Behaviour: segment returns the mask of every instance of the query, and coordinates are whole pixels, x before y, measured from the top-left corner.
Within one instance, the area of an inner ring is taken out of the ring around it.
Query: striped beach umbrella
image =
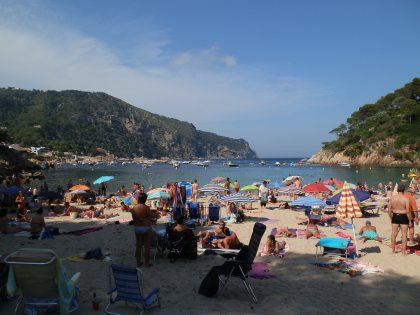
[[[220,197],[221,200],[226,202],[245,203],[251,203],[256,201],[254,198],[247,196],[241,193],[234,193],[236,194],[232,194]]]
[[[302,206],[321,207],[326,207],[326,203],[323,201],[317,198],[309,197],[302,197],[296,200],[291,203],[292,206]]]
[[[210,183],[210,184],[203,185],[199,190],[199,192],[208,192],[212,193],[217,192],[222,192],[226,189],[223,187],[219,186],[219,185],[214,183]]]
[[[341,197],[339,203],[337,207],[336,214],[341,217],[346,218],[351,218],[352,222],[352,227],[354,236],[354,240],[356,249],[356,254],[358,255],[357,245],[353,221],[353,218],[357,218],[362,217],[362,213],[360,208],[352,192],[348,186],[347,182],[344,182],[343,188],[341,193]]]

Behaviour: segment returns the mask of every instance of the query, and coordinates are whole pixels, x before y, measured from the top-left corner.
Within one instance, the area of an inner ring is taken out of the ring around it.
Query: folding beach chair
[[[318,261],[318,250],[324,249],[322,251],[322,256],[337,257],[343,257],[347,259],[349,255],[349,249],[350,241],[349,239],[337,238],[322,238],[317,242],[316,247],[316,264]]]
[[[157,306],[160,307],[159,292],[160,288],[156,288],[146,296],[144,296],[142,285],[142,273],[140,268],[137,268],[128,266],[111,264],[109,272],[109,281],[110,291],[106,294],[110,294],[110,300],[105,310],[107,314],[119,315],[119,313],[110,312],[111,305],[119,301],[123,301],[133,303],[140,311],[140,315],[145,311]],[[116,292],[116,297],[113,299],[113,292]]]
[[[320,222],[321,220],[321,216],[319,215],[315,215],[311,214],[311,211],[312,207],[310,206],[305,206],[305,215],[308,219],[308,224],[313,223],[311,224],[316,224]]]
[[[21,303],[25,306],[25,313],[32,313],[53,311],[59,306],[61,314],[70,314],[78,309],[78,301],[77,290],[75,283],[80,275],[80,273],[76,273],[69,281],[67,279],[64,268],[55,252],[48,249],[21,249],[6,257],[5,261],[11,269],[9,273],[8,286],[8,293],[13,296],[19,292],[14,313],[16,314]]]
[[[198,220],[198,222],[201,218],[199,210],[199,204],[190,203],[188,206],[188,216],[190,220]]]
[[[223,266],[223,272],[219,275],[219,279],[222,286],[221,291],[226,287],[230,278],[235,277],[241,279],[249,295],[254,303],[258,303],[258,300],[252,289],[251,284],[247,280],[248,276],[248,272],[252,270],[252,264],[255,258],[259,248],[260,242],[264,233],[267,227],[262,223],[256,222],[254,225],[253,232],[250,239],[248,246],[244,246],[234,259],[226,262]],[[227,258],[232,258],[230,257],[226,255]]]
[[[208,211],[207,218],[209,223],[211,223],[216,222],[220,220],[220,207],[218,206],[210,206],[208,207]]]

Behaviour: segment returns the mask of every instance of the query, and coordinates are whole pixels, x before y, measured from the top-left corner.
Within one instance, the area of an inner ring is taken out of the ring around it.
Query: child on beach
[[[267,235],[267,240],[265,244],[263,249],[260,252],[260,256],[275,256],[279,255],[281,251],[285,249],[286,243],[285,241],[277,242],[274,236],[275,235]]]

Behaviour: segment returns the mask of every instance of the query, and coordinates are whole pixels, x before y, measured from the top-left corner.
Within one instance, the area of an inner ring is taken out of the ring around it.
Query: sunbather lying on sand
[[[379,236],[376,230],[376,227],[371,225],[371,223],[369,220],[365,222],[366,225],[362,227],[359,233],[362,237],[362,242],[364,243],[368,240],[374,240],[378,241],[382,243],[382,239]]]
[[[288,237],[292,237],[291,238],[297,237],[296,232],[296,230],[289,230],[288,227],[278,227],[276,230],[276,236]]]
[[[344,230],[346,230],[346,224],[350,224],[349,223],[342,219],[338,217],[331,215],[326,215],[324,214],[319,216],[319,214],[311,211],[311,216],[318,215],[319,217],[319,222],[321,225],[330,226],[339,226]],[[297,224],[304,224],[309,220],[306,218],[301,218],[297,217],[297,219],[301,221],[301,222]]]

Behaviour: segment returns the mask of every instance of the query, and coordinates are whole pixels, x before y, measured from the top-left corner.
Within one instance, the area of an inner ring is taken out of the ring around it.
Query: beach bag
[[[266,196],[262,196],[261,198],[261,202],[263,203],[267,203],[268,199]]]
[[[199,288],[198,293],[207,297],[212,297],[216,295],[219,287],[219,282],[220,266],[213,266],[202,281]]]

